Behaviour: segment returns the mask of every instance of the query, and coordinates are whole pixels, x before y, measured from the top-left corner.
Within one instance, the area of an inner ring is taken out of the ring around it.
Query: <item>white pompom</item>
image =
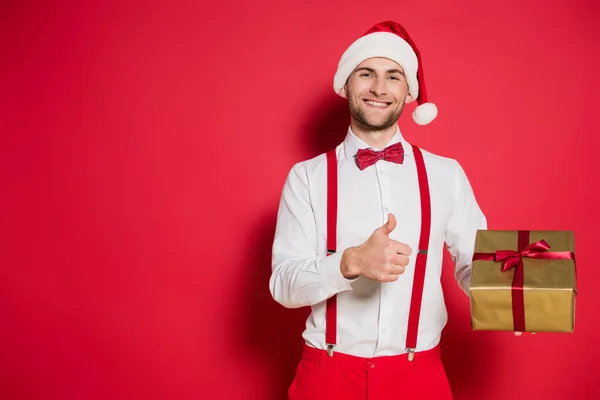
[[[416,123],[420,125],[424,125],[428,124],[435,119],[438,113],[437,106],[433,103],[425,103],[416,107],[413,113],[413,118]]]

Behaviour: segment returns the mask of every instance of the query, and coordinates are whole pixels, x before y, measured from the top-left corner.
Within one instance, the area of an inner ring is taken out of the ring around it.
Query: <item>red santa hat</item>
[[[367,31],[348,48],[341,57],[334,78],[334,89],[337,94],[341,94],[341,91],[345,85],[349,76],[360,63],[367,59],[376,57],[387,58],[396,62],[403,68],[408,83],[409,93],[416,100],[418,105],[413,113],[413,118],[417,124],[425,125],[431,122],[437,115],[438,111],[435,104],[428,102],[420,53],[405,29],[398,23],[391,21],[386,21],[377,24]]]

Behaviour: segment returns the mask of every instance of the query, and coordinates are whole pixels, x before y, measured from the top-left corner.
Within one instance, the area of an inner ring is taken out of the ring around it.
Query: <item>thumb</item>
[[[386,224],[382,226],[382,229],[385,234],[388,235],[395,229],[396,225],[396,221],[395,217],[391,212],[388,216],[388,220]]]

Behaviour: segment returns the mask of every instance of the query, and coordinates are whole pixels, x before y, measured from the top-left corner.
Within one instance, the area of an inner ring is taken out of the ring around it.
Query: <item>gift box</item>
[[[471,298],[471,321],[473,330],[487,330],[533,332],[573,332],[575,319],[576,279],[576,270],[573,231],[514,231],[480,230],[476,235],[470,286]]]

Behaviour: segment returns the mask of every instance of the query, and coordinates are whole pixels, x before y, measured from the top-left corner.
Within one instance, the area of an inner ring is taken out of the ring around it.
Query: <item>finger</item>
[[[405,271],[405,267],[401,265],[397,265],[391,264],[386,268],[384,272],[387,274],[396,275],[400,275],[404,273]]]
[[[397,280],[398,280],[400,274],[390,273],[383,273],[379,275],[376,280],[380,282],[393,282]]]
[[[405,267],[409,264],[409,257],[405,255],[395,253],[390,257],[389,262],[391,265],[395,265]]]
[[[412,252],[412,250],[410,246],[406,244],[397,241],[391,240],[390,241],[390,249],[396,253],[401,254],[406,256],[410,256]]]
[[[524,333],[523,332],[519,332],[515,331],[514,334],[516,336],[520,336]]]
[[[388,221],[382,227],[383,232],[387,235],[388,235],[395,229],[396,225],[396,221],[395,216],[391,213],[389,214],[388,215]]]

